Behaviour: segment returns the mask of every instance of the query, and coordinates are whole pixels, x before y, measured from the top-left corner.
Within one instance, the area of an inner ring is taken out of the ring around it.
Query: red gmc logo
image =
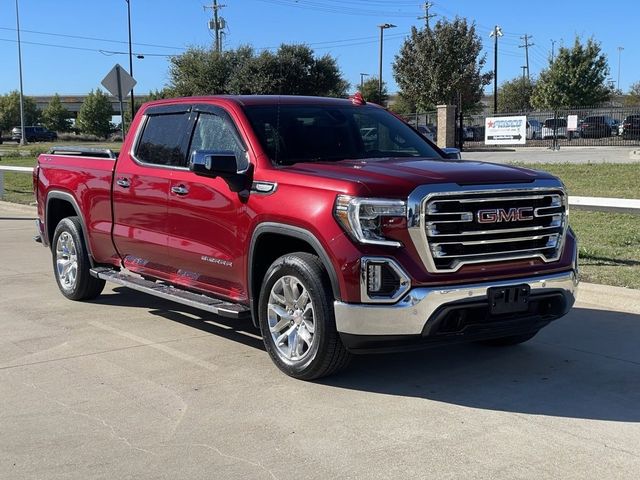
[[[533,213],[533,207],[523,207],[519,208],[511,208],[507,210],[501,208],[480,210],[477,213],[477,217],[478,223],[491,223],[508,222],[532,220],[534,218]]]

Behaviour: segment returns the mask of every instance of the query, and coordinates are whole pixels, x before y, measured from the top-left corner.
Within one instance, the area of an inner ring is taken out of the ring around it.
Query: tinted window
[[[143,162],[160,165],[177,166],[186,166],[186,152],[187,148],[185,140],[188,126],[188,113],[153,115],[148,117],[146,124],[135,153],[137,158]]]
[[[546,119],[544,123],[544,127],[547,128],[554,128],[554,126],[557,128],[562,128],[567,126],[567,122],[566,119]]]
[[[217,115],[205,113],[201,113],[197,121],[193,135],[191,146],[191,151],[202,150],[221,151],[233,151],[238,161],[239,170],[243,170],[248,166],[246,153],[237,136],[235,128],[229,121],[222,117]]]
[[[400,157],[404,156],[436,158],[441,158],[434,148],[419,134],[393,115],[379,108],[366,106],[328,105],[263,105],[245,107],[245,111],[264,150],[274,163],[284,165],[301,162],[322,161],[337,161],[347,159]]]

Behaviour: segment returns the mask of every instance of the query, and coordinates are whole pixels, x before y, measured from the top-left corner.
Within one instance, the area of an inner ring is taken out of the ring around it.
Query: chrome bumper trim
[[[487,299],[487,288],[525,284],[529,284],[532,293],[560,291],[567,300],[568,309],[574,304],[578,280],[574,271],[551,275],[521,278],[510,280],[471,284],[440,288],[416,288],[407,293],[398,303],[391,305],[351,304],[335,301],[334,306],[337,330],[342,333],[357,335],[407,335],[420,334],[426,324],[440,307],[446,304],[466,299],[471,300]]]

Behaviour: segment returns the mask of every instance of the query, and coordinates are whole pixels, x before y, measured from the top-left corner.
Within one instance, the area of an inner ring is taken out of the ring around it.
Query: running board
[[[232,303],[209,296],[188,291],[162,283],[152,281],[124,274],[110,268],[99,267],[90,270],[91,275],[97,278],[164,299],[209,312],[225,317],[240,319],[250,318],[250,308],[244,305]]]

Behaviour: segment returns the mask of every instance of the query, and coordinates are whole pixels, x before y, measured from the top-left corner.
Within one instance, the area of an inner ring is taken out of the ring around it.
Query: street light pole
[[[365,73],[360,73],[360,88],[361,94],[364,88],[364,77],[369,76],[369,74]]]
[[[621,59],[621,53],[624,49],[624,47],[620,46],[618,48],[617,46],[618,54],[618,71],[617,86],[617,90],[620,90],[620,79]]]
[[[24,106],[23,83],[22,68],[21,45],[20,32],[19,11],[18,0],[15,0],[16,15],[17,35],[18,50],[19,72],[19,77],[20,93],[19,97],[20,109],[21,135],[20,145],[24,146],[27,144],[26,133],[25,129]]]
[[[128,28],[128,35],[129,57],[129,64],[130,68],[129,73],[133,78],[133,70],[132,47],[132,42],[131,19],[130,0],[125,0],[127,4]],[[135,110],[134,91],[132,87],[130,94],[131,118],[132,122],[135,114]]]
[[[494,37],[494,115],[497,114],[498,110],[497,94],[498,90],[498,38],[504,35],[503,34],[500,26],[496,25],[493,30],[490,34],[490,37]]]
[[[385,29],[394,28],[397,26],[389,23],[385,23],[377,26],[380,28],[380,37],[379,60],[379,78],[378,91],[379,95],[378,99],[381,105],[382,103],[382,88],[383,84],[382,75],[383,48],[383,33]]]

